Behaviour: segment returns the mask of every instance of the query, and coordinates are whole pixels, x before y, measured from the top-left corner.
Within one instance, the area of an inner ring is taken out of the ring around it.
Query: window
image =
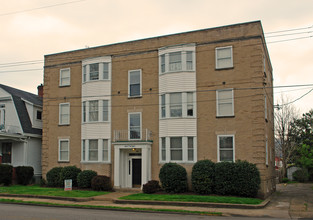
[[[5,105],[0,105],[0,131],[5,129]]]
[[[59,161],[69,161],[69,140],[67,139],[60,139],[59,142]]]
[[[59,85],[62,86],[69,86],[70,84],[70,68],[65,68],[67,69],[61,69],[60,72],[60,80]]]
[[[99,64],[97,63],[93,64],[90,64],[89,67],[90,68],[89,73],[89,78],[91,81],[94,80],[99,80]]]
[[[141,139],[141,113],[129,113],[129,139]]]
[[[217,116],[221,117],[228,116],[232,116],[234,115],[234,111],[233,94],[233,90],[231,89],[227,89],[229,90],[217,90]]]
[[[83,123],[90,122],[98,122],[102,121],[106,122],[109,121],[110,116],[109,113],[109,100],[92,100],[90,101],[83,101],[82,104],[82,121]]]
[[[108,104],[108,100],[103,100],[102,104],[103,102],[103,121],[109,121],[109,115]]]
[[[172,162],[170,161],[179,162],[183,162],[185,163],[192,162],[192,163],[196,161],[196,139],[193,137],[161,137],[160,140],[160,162]]]
[[[98,140],[96,139],[94,140],[89,140],[89,156],[88,160],[91,161],[98,161]]]
[[[161,117],[164,118],[166,117],[166,107],[165,98],[165,94],[161,95]]]
[[[192,137],[188,137],[188,153],[187,151],[188,155],[188,161],[194,161],[194,143],[193,145],[194,138]]]
[[[165,118],[169,117],[170,118],[187,117],[191,117],[195,116],[195,99],[194,92],[184,92],[182,93],[172,93],[162,94],[160,98],[160,118]]]
[[[174,53],[169,53],[169,71],[178,71],[182,70],[182,59],[181,52],[172,52]]]
[[[2,163],[12,163],[12,143],[4,143],[6,142],[2,143]]]
[[[37,109],[36,116],[37,121],[38,120],[42,120],[42,111],[38,111]]]
[[[160,48],[159,51],[159,74],[175,72],[188,71],[195,71],[195,44],[190,44],[186,45],[182,45],[170,47]]]
[[[91,81],[108,80],[110,79],[111,71],[111,57],[107,56],[108,57],[100,57],[83,60],[82,65],[82,77],[83,83]]]
[[[170,96],[170,117],[181,117],[182,115],[182,94],[180,93],[171,93]]]
[[[60,104],[59,105],[59,124],[62,125],[66,125],[70,124],[70,103],[62,103]]]
[[[234,135],[219,135],[218,138],[218,161],[227,161],[231,162],[235,161],[234,154]]]
[[[82,140],[82,154],[81,159],[82,157],[82,162],[89,162],[93,163],[110,162],[110,147],[109,140],[107,139],[86,139]]]
[[[232,46],[227,46],[229,47],[224,47],[216,48],[216,69],[230,68],[233,67],[232,49]]]
[[[103,139],[103,143],[102,154],[102,161],[109,161],[109,152],[108,141],[107,139]]]
[[[171,154],[170,159],[172,161],[180,161],[184,158],[181,157],[183,156],[182,153],[182,138],[180,137],[170,137],[170,152],[171,150],[170,156]]]
[[[141,96],[141,70],[131,70],[133,71],[129,71],[129,93],[128,91],[129,97],[136,97]]]
[[[98,113],[99,106],[98,105],[98,100],[93,100],[95,101],[89,101],[89,121],[91,122],[98,121],[99,116]]]

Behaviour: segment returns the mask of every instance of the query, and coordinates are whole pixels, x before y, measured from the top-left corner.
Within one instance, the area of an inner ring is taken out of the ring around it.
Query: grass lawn
[[[64,191],[64,189],[62,188],[54,188],[42,187],[34,185],[32,186],[12,185],[13,186],[4,187],[0,187],[0,193],[16,194],[23,195],[35,195],[50,196],[71,197],[89,197],[107,194],[110,192],[102,192],[94,191],[80,190]]]
[[[224,196],[209,196],[195,195],[173,194],[149,194],[137,193],[139,194],[134,194],[127,196],[119,198],[119,199],[130,200],[145,200],[160,201],[164,201],[195,202],[201,202],[218,203],[222,203],[241,204],[254,204],[252,205],[260,204],[263,200],[255,198],[232,197]]]

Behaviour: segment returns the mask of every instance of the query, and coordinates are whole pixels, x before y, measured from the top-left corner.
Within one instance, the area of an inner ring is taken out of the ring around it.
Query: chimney
[[[43,84],[40,84],[37,88],[38,92],[38,96],[41,97],[43,97]]]

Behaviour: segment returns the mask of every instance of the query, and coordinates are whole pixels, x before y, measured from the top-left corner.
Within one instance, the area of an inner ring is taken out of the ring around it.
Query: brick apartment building
[[[83,169],[96,170],[98,174],[110,176],[115,188],[129,188],[138,187],[152,179],[158,179],[159,171],[162,165],[167,162],[177,162],[187,169],[189,181],[193,163],[203,159],[209,159],[215,162],[224,161],[246,160],[256,164],[261,173],[261,183],[260,196],[267,196],[275,189],[274,174],[274,140],[272,68],[264,37],[261,21],[251,22],[120,43],[48,55],[45,56],[43,117],[42,170],[44,176],[52,167],[74,165]]]

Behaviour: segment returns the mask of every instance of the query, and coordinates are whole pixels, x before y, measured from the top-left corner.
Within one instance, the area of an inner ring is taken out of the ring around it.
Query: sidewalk
[[[138,204],[122,204],[114,202],[119,198],[128,195],[135,193],[133,192],[114,192],[106,195],[98,196],[83,200],[71,201],[65,198],[63,200],[48,198],[29,198],[20,196],[12,198],[12,196],[5,196],[0,194],[0,198],[15,199],[25,201],[35,201],[59,204],[79,205],[102,206],[140,208],[163,209],[170,209],[194,211],[213,212],[221,212],[225,216],[238,216],[261,217],[284,218],[284,219],[297,218],[313,218],[313,184],[302,184],[293,184],[285,185],[281,184],[277,185],[277,192],[270,197],[270,202],[265,207],[258,209],[252,209],[240,208],[233,206],[233,208],[227,207],[207,207],[193,206],[196,204],[184,204],[184,206],[180,205],[170,204],[170,202],[160,202],[156,204],[148,201],[143,201]]]

